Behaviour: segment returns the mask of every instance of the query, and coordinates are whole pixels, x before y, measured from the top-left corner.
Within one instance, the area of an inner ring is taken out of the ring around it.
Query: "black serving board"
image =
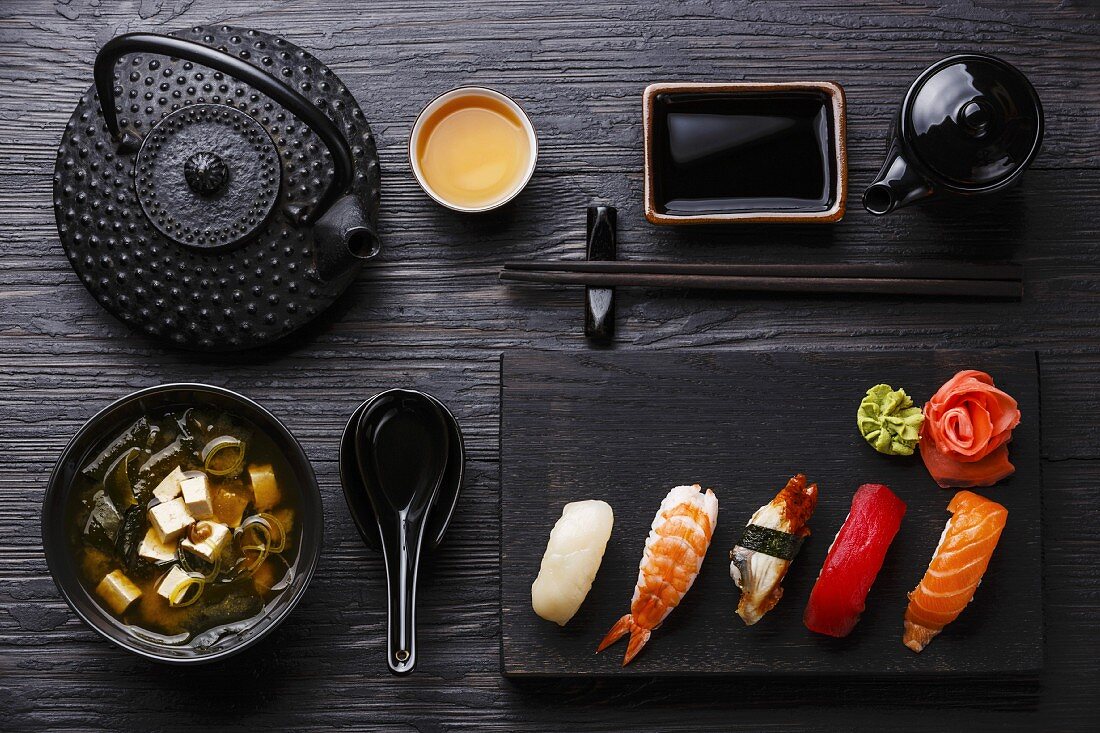
[[[1025,351],[606,353],[513,352],[502,357],[501,494],[502,672],[507,675],[735,675],[790,674],[880,676],[979,675],[1037,671],[1042,665],[1040,414],[1036,354]],[[958,370],[982,369],[1018,400],[1023,417],[1010,448],[1017,473],[994,487],[977,490],[1009,508],[1009,520],[992,562],[971,606],[918,656],[902,645],[902,620],[909,592],[922,577],[948,516],[946,506],[954,491],[937,488],[918,457],[882,457],[863,441],[856,428],[855,413],[866,388],[882,381],[906,389],[920,405]],[[721,505],[714,539],[696,583],[631,666],[620,667],[626,641],[596,656],[595,645],[629,606],[648,528],[663,496],[675,485],[696,482],[715,489]],[[908,504],[908,512],[867,601],[867,610],[849,638],[833,639],[811,633],[801,624],[804,608],[831,541],[846,516],[854,490],[864,482],[886,483]],[[819,506],[810,523],[812,532],[786,578],[784,598],[759,624],[747,628],[734,612],[739,594],[728,574],[728,555],[750,515],[799,470],[819,484]],[[581,610],[564,629],[538,618],[530,608],[530,592],[550,530],[566,502],[589,498],[605,499],[615,510],[615,525],[597,579]]]

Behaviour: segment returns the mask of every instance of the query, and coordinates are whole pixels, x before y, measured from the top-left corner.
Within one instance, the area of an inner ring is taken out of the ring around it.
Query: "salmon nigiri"
[[[918,653],[948,624],[956,619],[972,599],[996,547],[1007,519],[1007,510],[1001,505],[969,491],[959,491],[946,507],[953,515],[948,521],[925,575],[916,589],[909,594],[910,601],[904,617],[904,645]]]

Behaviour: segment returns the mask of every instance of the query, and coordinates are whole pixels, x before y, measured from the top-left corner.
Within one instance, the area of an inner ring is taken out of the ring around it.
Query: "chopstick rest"
[[[617,214],[615,207],[605,206],[590,206],[587,210],[587,226],[586,253],[587,261],[614,261],[616,257],[616,236]],[[614,287],[585,286],[585,336],[590,339],[601,341],[608,341],[613,337],[615,312]]]

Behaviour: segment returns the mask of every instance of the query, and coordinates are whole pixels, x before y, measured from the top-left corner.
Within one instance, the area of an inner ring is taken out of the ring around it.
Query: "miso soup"
[[[266,607],[290,586],[295,574],[300,545],[302,496],[294,471],[269,437],[245,419],[213,408],[192,407],[146,414],[92,450],[71,493],[66,511],[69,548],[82,584],[103,610],[132,634],[157,642],[206,647],[227,635],[241,632],[262,619]]]

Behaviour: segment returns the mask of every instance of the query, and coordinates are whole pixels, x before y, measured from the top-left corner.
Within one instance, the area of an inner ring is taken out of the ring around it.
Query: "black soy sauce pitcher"
[[[418,568],[424,536],[447,473],[452,427],[434,399],[420,392],[395,389],[378,395],[363,408],[355,427],[354,448],[362,488],[367,495],[379,535],[386,568],[388,593],[388,628],[387,663],[393,674],[402,675],[412,672],[417,662],[415,618]]]
[[[1008,63],[989,55],[970,53],[948,57],[927,68],[911,85],[893,122],[887,156],[875,181],[867,188],[862,198],[865,209],[878,216],[926,199],[944,196],[969,197],[1001,191],[1015,183],[1037,154],[1042,141],[1044,125],[1043,111],[1038,95],[1024,74]]]

